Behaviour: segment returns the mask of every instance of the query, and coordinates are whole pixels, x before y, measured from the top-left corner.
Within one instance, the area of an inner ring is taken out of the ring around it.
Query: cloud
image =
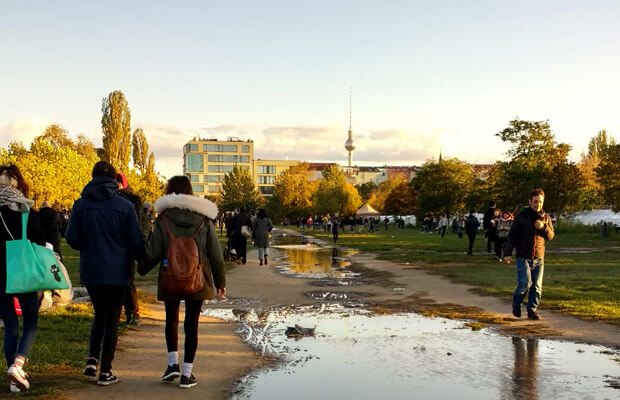
[[[48,120],[14,120],[1,127],[0,125],[0,147],[6,147],[11,141],[19,141],[23,144],[28,147],[34,138],[42,134],[46,127],[52,122]]]

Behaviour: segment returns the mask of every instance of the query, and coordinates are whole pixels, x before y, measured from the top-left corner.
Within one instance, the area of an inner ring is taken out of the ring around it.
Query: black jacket
[[[6,286],[6,242],[11,240],[11,234],[15,240],[22,238],[22,212],[14,211],[5,206],[0,208],[0,213],[10,232],[10,235],[0,221],[0,294],[5,294]],[[28,217],[26,237],[31,241],[42,246],[45,246],[45,234],[41,226],[38,214],[31,210]]]
[[[543,212],[539,214],[527,206],[516,216],[508,235],[507,241],[504,248],[504,254],[509,257],[512,253],[514,248],[516,248],[516,256],[528,259],[539,258],[544,258],[545,248],[545,241],[554,239],[554,229],[549,216]],[[534,225],[536,220],[542,220],[544,225],[543,229],[536,229]]]
[[[477,234],[480,224],[477,218],[473,215],[469,215],[466,220],[465,223],[465,230],[468,235],[475,234]]]
[[[53,209],[49,207],[42,207],[39,211],[39,216],[42,227],[45,233],[45,240],[53,245],[55,253],[61,254],[61,236],[60,232],[62,224],[62,221],[59,213]]]
[[[240,212],[233,217],[233,225],[232,234],[233,240],[237,242],[242,241],[247,238],[242,235],[241,230],[243,226],[248,226],[251,230],[252,224],[253,226],[250,216],[245,212]]]
[[[79,199],[74,204],[66,234],[66,239],[69,245],[80,252],[80,282],[86,285],[102,285],[125,286],[129,284],[130,277],[134,256],[141,257],[145,249],[145,244],[133,204],[119,195],[117,182],[112,178],[100,176],[95,178],[85,186]]]
[[[483,230],[487,230],[491,228],[491,219],[493,218],[495,210],[495,207],[491,207],[485,211],[483,218]]]

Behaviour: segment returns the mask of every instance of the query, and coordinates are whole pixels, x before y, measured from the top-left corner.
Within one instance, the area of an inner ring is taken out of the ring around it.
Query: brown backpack
[[[195,293],[201,290],[204,285],[204,279],[198,247],[195,240],[195,237],[205,224],[206,219],[203,220],[191,237],[175,237],[171,232],[165,215],[162,212],[161,217],[169,236],[169,243],[167,253],[167,265],[165,262],[161,274],[161,282],[162,289],[171,294],[183,295],[187,295]]]

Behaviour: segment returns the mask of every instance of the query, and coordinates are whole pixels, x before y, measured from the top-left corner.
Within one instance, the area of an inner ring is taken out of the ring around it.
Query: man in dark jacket
[[[465,231],[469,239],[469,243],[467,255],[471,255],[473,252],[473,246],[480,224],[478,220],[474,214],[474,210],[471,210],[470,213],[465,222]]]
[[[80,198],[74,204],[66,234],[66,239],[70,246],[80,251],[80,281],[87,289],[95,312],[91,333],[88,359],[83,373],[88,376],[96,376],[98,360],[102,360],[97,384],[106,386],[115,383],[119,380],[111,373],[111,366],[116,347],[119,318],[132,271],[134,258],[143,256],[145,246],[134,207],[131,203],[119,195],[115,168],[104,160],[95,164],[92,173],[93,179],[84,188]]]
[[[239,213],[233,217],[233,224],[232,237],[233,247],[235,248],[237,257],[237,264],[241,264],[245,265],[247,260],[246,256],[247,244],[247,239],[242,233],[242,227],[247,226],[251,231],[252,223],[251,218],[247,213],[245,207],[241,207]]]
[[[495,201],[490,201],[489,207],[485,212],[483,216],[483,229],[485,233],[485,237],[487,240],[487,253],[491,253],[491,244],[493,241],[492,235],[488,233],[491,228],[491,221],[494,215],[495,211],[496,205]]]
[[[134,260],[129,283],[127,291],[123,305],[125,310],[126,319],[125,324],[138,325],[140,320],[139,311],[139,304],[137,294],[137,290],[134,282],[136,267],[136,262]],[[140,221],[142,217],[142,202],[139,196],[135,195],[132,190],[125,175],[122,173],[117,173],[116,179],[118,186],[118,191],[119,195],[129,201],[133,205],[136,215]]]
[[[45,241],[53,245],[53,249],[62,259],[61,246],[61,232],[62,222],[60,214],[51,207],[49,201],[44,201],[40,210],[39,211],[39,216],[41,223],[41,225],[45,233]]]
[[[517,284],[513,294],[512,311],[516,317],[521,317],[521,304],[525,296],[529,291],[527,304],[528,318],[539,321],[540,317],[536,311],[540,303],[544,268],[545,241],[554,239],[554,229],[549,216],[543,211],[544,195],[543,189],[535,189],[530,195],[529,203],[530,207],[525,208],[516,216],[508,235],[507,241],[504,248],[505,262],[510,263],[513,249],[516,248]]]

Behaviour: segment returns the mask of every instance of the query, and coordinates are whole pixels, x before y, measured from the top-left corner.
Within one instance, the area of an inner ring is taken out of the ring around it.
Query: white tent
[[[368,204],[366,204],[360,208],[357,212],[356,215],[361,217],[376,216],[380,215],[380,213],[373,208]]]

